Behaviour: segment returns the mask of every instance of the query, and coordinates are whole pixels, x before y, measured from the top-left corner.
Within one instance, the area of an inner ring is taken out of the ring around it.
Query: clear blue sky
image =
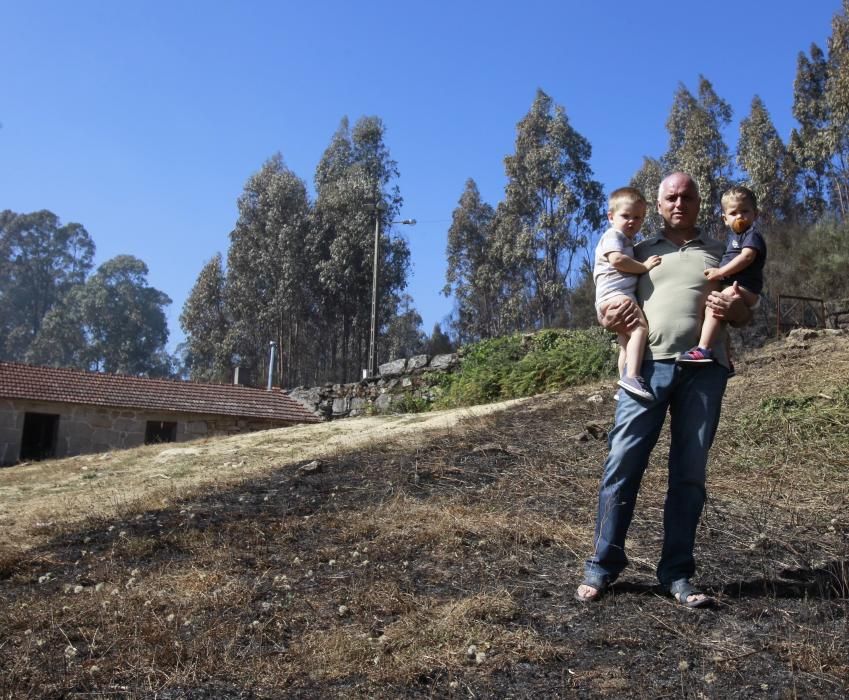
[[[172,349],[182,338],[177,318],[203,264],[217,252],[226,253],[243,184],[275,151],[311,187],[315,166],[343,116],[379,115],[387,126],[386,142],[399,167],[404,216],[420,221],[416,228],[397,227],[409,239],[413,265],[409,287],[427,332],[451,310],[452,302],[438,293],[444,283],[446,232],[466,178],[473,177],[489,204],[500,202],[505,182],[502,158],[512,152],[516,123],[526,114],[539,87],[565,108],[573,126],[593,144],[592,168],[607,191],[627,182],[647,155],[659,157],[666,149],[665,123],[678,82],[695,91],[701,73],[734,108],[734,123],[727,136],[731,148],[755,93],[762,98],[785,139],[794,125],[791,109],[797,55],[815,42],[823,47],[841,0],[719,0],[671,4],[660,0],[479,2],[433,0],[420,3],[378,1],[250,2],[0,0],[0,86],[0,208],[21,212],[50,209],[65,222],[82,222],[97,244],[97,265],[118,254],[133,254],[148,263],[150,283],[173,298],[168,312]]]

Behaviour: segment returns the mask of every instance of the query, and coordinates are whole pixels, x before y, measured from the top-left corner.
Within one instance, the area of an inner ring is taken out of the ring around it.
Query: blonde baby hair
[[[621,206],[637,203],[647,204],[646,199],[638,188],[628,186],[619,188],[612,192],[609,197],[608,204],[609,211],[614,212]]]

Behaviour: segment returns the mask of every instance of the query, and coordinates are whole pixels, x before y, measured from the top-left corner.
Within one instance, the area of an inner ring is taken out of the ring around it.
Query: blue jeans
[[[642,365],[643,376],[657,399],[653,401],[638,400],[622,390],[615,415],[615,424],[609,435],[609,453],[605,463],[600,489],[593,553],[585,566],[585,581],[596,586],[612,583],[628,563],[624,548],[626,535],[632,518],[638,490],[652,450],[656,444],[668,409],[670,416],[671,440],[668,461],[668,485],[664,509],[664,538],[661,558],[657,568],[658,580],[665,586],[678,579],[691,577],[695,573],[694,546],[697,526],[704,505],[707,456],[716,432],[728,370],[717,363],[697,366],[679,366],[672,360],[646,361]]]

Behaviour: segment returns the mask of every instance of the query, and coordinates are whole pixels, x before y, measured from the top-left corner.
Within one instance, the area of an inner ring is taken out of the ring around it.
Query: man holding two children
[[[668,487],[664,509],[664,539],[657,575],[661,584],[680,604],[697,608],[711,603],[713,599],[695,590],[689,582],[695,571],[694,546],[697,526],[704,506],[707,456],[716,431],[729,369],[723,338],[714,345],[713,361],[700,365],[678,364],[678,358],[698,343],[706,307],[714,318],[737,325],[748,323],[752,313],[735,287],[720,294],[717,283],[706,278],[705,270],[718,267],[724,248],[722,243],[702,234],[696,225],[701,202],[697,186],[689,174],[675,173],[665,178],[659,187],[657,208],[665,224],[662,234],[636,245],[633,257],[641,263],[656,255],[662,260],[639,278],[637,290],[649,336],[640,373],[654,398],[648,402],[624,393],[618,404],[600,488],[593,552],[585,566],[585,578],[575,593],[579,601],[590,602],[601,597],[626,566],[625,537],[632,518],[640,482],[669,410],[671,438],[668,461]],[[607,329],[624,334],[642,322],[638,305],[626,299],[605,309],[601,322]]]

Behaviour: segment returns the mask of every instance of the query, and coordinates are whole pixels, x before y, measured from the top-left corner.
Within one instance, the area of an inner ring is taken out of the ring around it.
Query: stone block
[[[384,412],[388,411],[391,405],[392,399],[391,395],[387,394],[382,394],[375,399],[374,405],[378,412]]]
[[[817,337],[819,334],[816,329],[802,328],[797,328],[790,331],[787,337],[792,340],[809,340]]]
[[[382,376],[396,376],[404,373],[406,367],[407,361],[404,357],[384,364],[379,366],[379,374]]]
[[[91,435],[91,441],[93,445],[110,447],[115,447],[120,445],[120,438],[114,431],[107,429],[100,428],[93,431]]]
[[[7,427],[0,429],[0,453],[0,465],[6,465],[12,463],[17,460],[20,448],[20,441],[22,433],[22,429],[14,424]]]
[[[0,428],[11,429],[17,429],[18,425],[18,412],[7,410],[0,410]]]
[[[133,418],[119,417],[113,422],[112,427],[115,431],[124,432],[131,431],[140,429],[140,424]]]
[[[316,411],[322,399],[321,390],[319,387],[307,388],[303,387],[299,387],[288,393],[290,397],[298,401],[312,411]]]
[[[347,414],[350,409],[350,400],[346,398],[338,398],[333,400],[332,409],[332,414],[335,416],[339,416]]]
[[[92,428],[111,428],[113,423],[112,416],[107,412],[96,411],[97,412],[89,416],[89,423]]]
[[[190,421],[185,424],[184,431],[187,436],[196,437],[206,436],[209,432],[207,421],[198,420],[196,421]]]
[[[14,444],[20,442],[21,434],[19,430],[12,428],[7,428],[5,429],[0,429],[0,443],[5,443]]]
[[[447,354],[442,354],[434,356],[431,360],[430,365],[430,369],[443,370],[452,368],[459,363],[459,359],[457,353],[449,353]]]
[[[408,359],[407,364],[407,372],[412,372],[416,370],[425,368],[428,364],[428,356],[424,354],[414,356]]]

